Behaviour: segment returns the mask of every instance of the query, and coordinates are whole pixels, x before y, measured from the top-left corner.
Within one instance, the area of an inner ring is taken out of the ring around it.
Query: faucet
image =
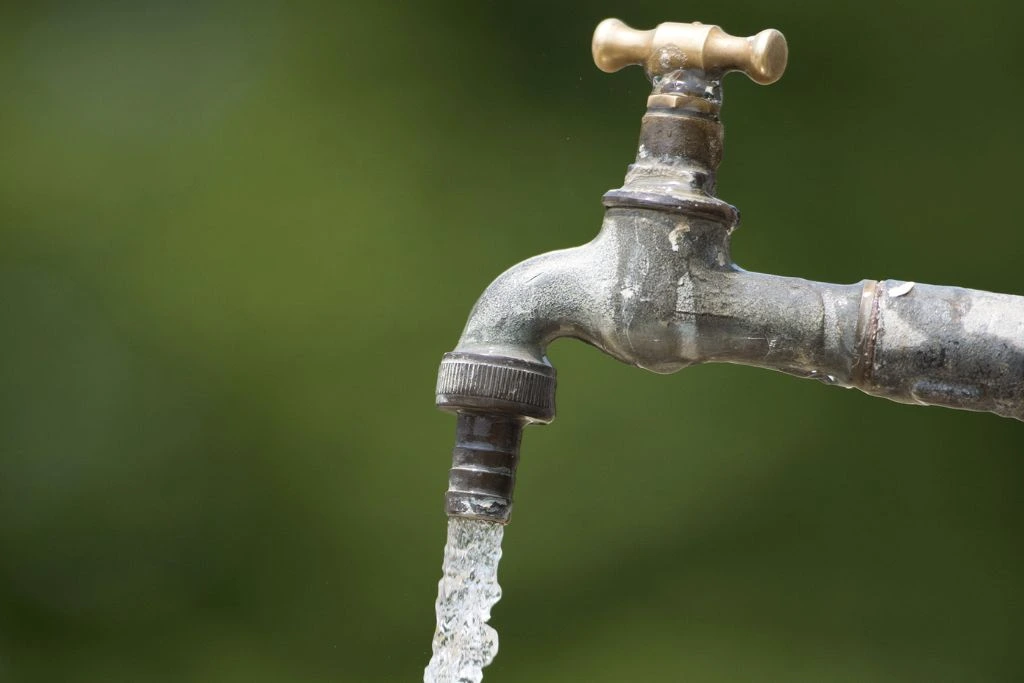
[[[740,218],[737,209],[716,196],[716,174],[723,151],[722,77],[737,70],[761,85],[772,84],[782,76],[788,59],[787,40],[771,28],[748,38],[730,36],[717,26],[698,23],[663,23],[648,31],[634,30],[615,18],[599,23],[591,42],[594,62],[605,73],[640,64],[654,85],[641,123],[637,157],[628,169],[623,186],[603,195],[605,214],[599,234],[588,244],[535,256],[505,271],[486,289],[473,308],[456,348],[442,357],[436,388],[437,406],[457,414],[456,438],[446,497],[447,515],[508,523],[524,425],[553,421],[556,374],[546,355],[547,345],[561,337],[577,338],[624,363],[665,375],[698,363],[727,362],[766,368],[904,403],[982,411],[1024,421],[1024,297],[899,280],[866,280],[846,286],[745,271],[732,261],[729,243]]]

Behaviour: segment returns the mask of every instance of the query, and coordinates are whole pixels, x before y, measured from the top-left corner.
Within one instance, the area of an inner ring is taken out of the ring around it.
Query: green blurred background
[[[427,662],[445,527],[442,506],[454,421],[432,407],[437,361],[454,345],[473,300],[501,270],[531,255],[588,241],[600,226],[602,192],[619,184],[633,153],[648,86],[637,69],[606,76],[590,63],[590,31],[606,15],[646,28],[665,20],[714,22],[741,36],[777,26],[791,42],[790,69],[779,84],[763,89],[736,75],[726,84],[727,149],[718,187],[744,214],[734,256],[747,269],[839,282],[891,277],[1023,294],[1024,225],[1017,208],[1024,150],[1024,5],[1016,2],[721,2],[685,5],[649,1],[552,3],[528,0],[503,3],[72,2],[4,4],[0,28],[0,681],[41,681],[416,681]],[[486,681],[883,681],[1024,681],[1023,425],[989,415],[910,407],[750,368],[706,365],[664,378],[619,365],[583,344],[563,340],[551,349],[560,379],[558,420],[526,434],[513,524],[507,530],[501,576],[505,597],[493,612],[502,647]]]

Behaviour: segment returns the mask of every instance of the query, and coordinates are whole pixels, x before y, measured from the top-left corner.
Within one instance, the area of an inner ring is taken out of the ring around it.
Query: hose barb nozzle
[[[509,521],[523,426],[533,422],[549,423],[554,417],[555,372],[552,366],[506,357],[452,351],[443,357],[437,383],[437,405],[444,410],[457,413],[456,442],[453,451],[446,502],[447,516],[471,518],[505,524]]]
[[[513,416],[462,412],[457,415],[456,440],[452,455],[452,464],[449,474],[449,487],[445,496],[447,516],[467,517],[503,524],[509,522],[524,420]]]

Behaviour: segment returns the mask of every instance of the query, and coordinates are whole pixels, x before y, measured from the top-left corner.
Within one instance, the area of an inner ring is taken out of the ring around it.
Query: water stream
[[[481,683],[483,676],[482,669],[494,660],[498,647],[498,634],[488,623],[492,606],[501,598],[501,590],[497,578],[504,526],[489,522],[453,517],[448,520],[448,534],[443,563],[443,575],[439,583],[436,610],[437,623],[432,646],[433,655],[424,673],[424,683]]]

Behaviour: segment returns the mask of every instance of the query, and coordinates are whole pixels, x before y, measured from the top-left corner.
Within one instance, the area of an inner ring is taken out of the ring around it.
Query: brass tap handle
[[[678,69],[690,68],[715,73],[741,71],[754,81],[763,85],[774,83],[782,76],[788,60],[788,45],[782,33],[774,29],[767,29],[751,37],[737,37],[729,35],[717,26],[695,23],[661,23],[653,30],[642,31],[634,29],[617,19],[609,18],[598,24],[593,37],[592,52],[595,63],[602,71],[611,73],[630,65],[642,65],[650,76],[659,76]]]

